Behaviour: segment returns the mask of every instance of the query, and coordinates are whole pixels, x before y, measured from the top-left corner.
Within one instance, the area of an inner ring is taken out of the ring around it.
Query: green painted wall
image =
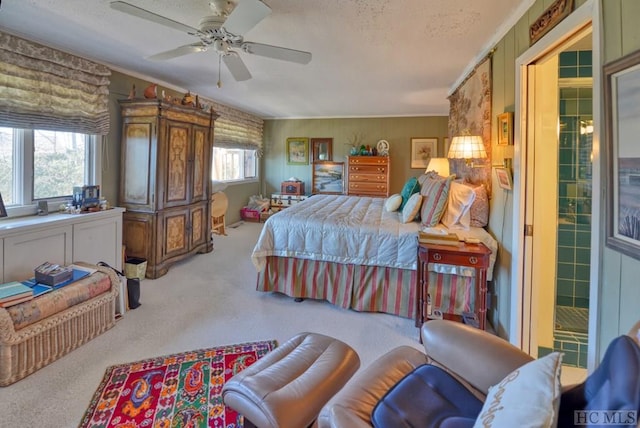
[[[640,275],[640,261],[604,247],[602,257],[600,311],[600,348],[604,350],[612,338],[627,332],[630,328],[640,317],[640,311],[637,306],[640,301],[640,287],[637,280]],[[640,49],[640,27],[637,22],[640,17],[640,3],[636,0],[600,0],[603,7],[602,19],[603,23],[603,45],[602,58],[604,65],[625,55]],[[604,222],[601,222],[601,230],[604,230]]]
[[[602,248],[602,257],[600,284],[599,348],[603,352],[614,337],[627,332],[640,317],[637,305],[640,300],[640,288],[634,278],[640,277],[640,261],[631,258],[606,248]],[[499,333],[505,337],[509,327],[510,302],[511,253],[513,212],[512,197],[497,186],[494,180],[489,229],[501,243],[493,284],[494,292],[494,307],[490,316]],[[515,111],[515,60],[529,48],[528,33],[529,25],[551,4],[553,0],[538,0],[497,45],[493,60],[493,112]],[[593,64],[598,67],[640,48],[640,27],[636,24],[640,13],[640,3],[636,0],[599,0],[602,13],[602,39],[601,64]],[[492,147],[494,162],[499,163],[503,157],[511,155],[502,147],[496,146],[495,135]],[[601,201],[602,209],[599,216],[600,229],[604,230],[604,201]],[[602,185],[606,185],[606,171],[602,163]],[[576,8],[586,3],[586,0],[576,0]],[[598,220],[595,212],[594,221]],[[514,174],[521,173],[515,169]]]
[[[323,138],[333,138],[333,161],[344,162],[350,148],[350,143],[356,135],[362,144],[374,146],[381,139],[387,140],[390,146],[391,166],[390,194],[399,193],[408,177],[421,175],[423,169],[410,169],[410,138],[415,137],[438,137],[438,156],[443,156],[444,148],[444,139],[447,135],[448,117],[444,116],[430,117],[351,118],[339,119],[304,119],[266,120],[264,128],[265,153],[263,158],[264,178],[262,193],[269,196],[272,192],[279,192],[281,182],[293,176],[305,181],[305,190],[309,193],[311,189],[311,165],[287,165],[285,153],[287,138],[294,137]]]

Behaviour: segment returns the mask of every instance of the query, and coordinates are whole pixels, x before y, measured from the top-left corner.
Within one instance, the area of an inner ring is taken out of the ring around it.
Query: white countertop
[[[77,214],[72,214],[57,212],[51,213],[43,216],[35,215],[11,218],[0,219],[0,238],[18,231],[22,233],[29,230],[35,230],[55,226],[79,223],[86,221],[93,221],[118,215],[121,215],[126,210],[117,206],[107,210],[95,212],[88,212]]]

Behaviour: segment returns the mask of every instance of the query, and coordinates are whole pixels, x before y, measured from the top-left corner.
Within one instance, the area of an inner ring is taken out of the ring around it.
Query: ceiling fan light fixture
[[[217,52],[220,53],[224,54],[229,52],[230,50],[229,44],[224,40],[215,40],[213,44],[214,47]]]

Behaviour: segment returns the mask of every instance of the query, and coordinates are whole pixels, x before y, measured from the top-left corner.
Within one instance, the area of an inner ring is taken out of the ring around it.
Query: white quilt
[[[292,257],[350,264],[390,267],[413,270],[417,270],[417,235],[420,228],[420,222],[400,223],[400,212],[387,212],[384,208],[385,198],[377,198],[334,195],[315,195],[271,216],[265,223],[252,254],[252,261],[258,271],[264,270],[267,256]],[[471,228],[467,230],[452,230],[462,239],[469,237],[477,238],[491,249],[490,264],[486,278],[491,281],[493,268],[498,248],[497,242],[484,228]],[[433,265],[433,269],[442,273],[462,274],[461,268],[443,265]],[[440,224],[436,227],[446,229],[445,225]]]
[[[399,212],[388,212],[384,210],[384,198],[377,198],[334,195],[315,195],[302,202],[294,205],[271,216],[266,222],[252,254],[252,260],[258,271],[264,269],[267,256],[292,257],[350,264],[380,266],[416,270],[417,233],[421,224],[417,222],[402,224],[399,220]]]

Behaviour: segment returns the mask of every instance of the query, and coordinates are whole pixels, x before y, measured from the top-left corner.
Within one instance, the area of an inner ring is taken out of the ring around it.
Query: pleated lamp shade
[[[465,159],[468,165],[472,159],[483,159],[488,157],[485,149],[483,140],[481,136],[463,135],[459,136],[453,137],[447,157],[453,159]]]

